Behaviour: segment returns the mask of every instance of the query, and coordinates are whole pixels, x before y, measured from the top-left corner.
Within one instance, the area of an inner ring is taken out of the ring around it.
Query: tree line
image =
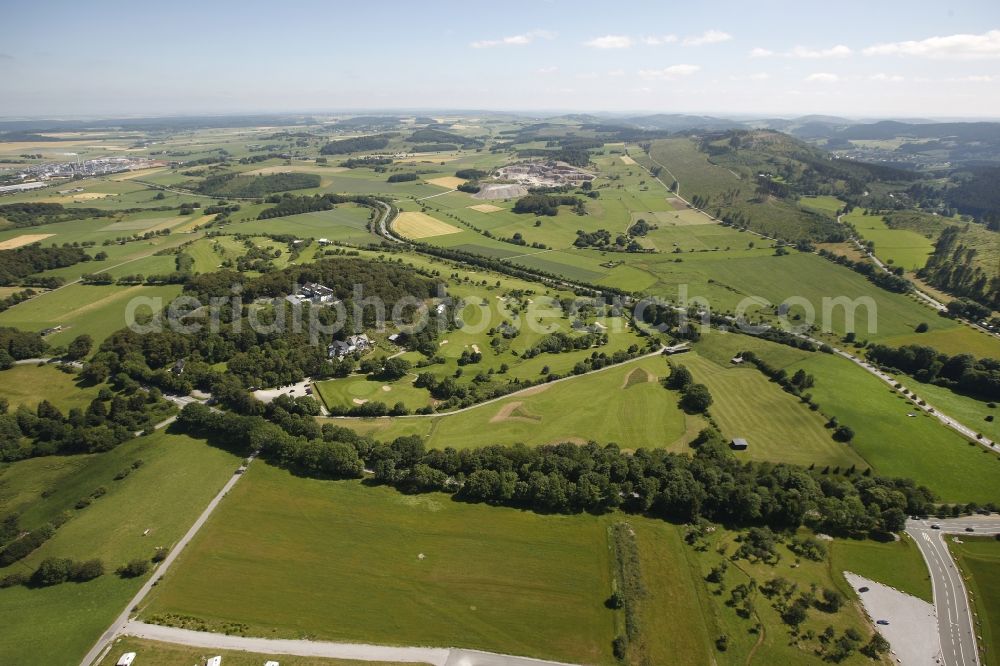
[[[936,384],[979,399],[990,401],[1000,401],[1000,361],[989,358],[975,358],[972,354],[964,353],[950,356],[928,346],[910,345],[894,348],[886,345],[874,344],[867,349],[867,358],[877,365],[902,372],[922,382]]]
[[[360,478],[365,468],[373,470],[374,480],[408,493],[447,492],[459,500],[523,508],[542,513],[564,513],[621,511],[686,522],[705,519],[733,526],[767,525],[779,529],[794,529],[807,523],[832,534],[861,534],[902,530],[908,514],[927,514],[935,508],[933,492],[908,480],[854,473],[846,475],[824,474],[789,464],[743,462],[732,455],[719,433],[706,429],[695,439],[693,456],[658,449],[624,452],[613,444],[606,445],[494,446],[460,450],[450,448],[426,450],[419,436],[405,436],[384,444],[329,423],[322,427],[320,438],[295,437],[262,418],[215,412],[202,405],[192,404],[184,408],[178,421],[193,434],[210,438],[241,451],[259,450],[263,458],[301,473],[328,478]]]

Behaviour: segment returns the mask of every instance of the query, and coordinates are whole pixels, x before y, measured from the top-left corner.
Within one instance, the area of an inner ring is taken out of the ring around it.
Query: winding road
[[[944,534],[969,534],[969,529],[980,535],[991,535],[1000,534],[1000,516],[990,515],[941,520],[907,520],[906,531],[917,545],[927,564],[931,577],[941,650],[940,662],[946,666],[974,666],[980,663],[978,656],[973,618],[962,573],[958,568],[943,538]]]

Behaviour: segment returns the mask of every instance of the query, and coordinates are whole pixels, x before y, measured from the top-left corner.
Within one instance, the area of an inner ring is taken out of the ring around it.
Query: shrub
[[[40,587],[45,587],[59,584],[64,582],[69,578],[71,566],[73,565],[72,560],[60,558],[47,558],[41,562],[39,566],[33,573],[30,579],[31,584]]]
[[[149,569],[149,562],[143,559],[134,559],[118,568],[116,572],[121,578],[134,578],[144,575]]]
[[[81,562],[75,562],[71,564],[69,571],[68,579],[75,582],[83,582],[92,580],[104,574],[104,563],[99,559],[92,559]]]

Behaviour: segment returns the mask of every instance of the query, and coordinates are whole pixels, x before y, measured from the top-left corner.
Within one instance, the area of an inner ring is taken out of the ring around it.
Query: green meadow
[[[918,548],[905,533],[900,536],[900,540],[883,542],[869,539],[836,539],[828,544],[830,553],[829,562],[832,577],[840,582],[839,587],[844,595],[850,597],[854,594],[850,585],[842,576],[842,572],[851,572],[890,586],[928,602],[932,603],[932,588],[927,566]]]
[[[0,474],[5,494],[15,488],[7,507],[24,507],[24,524],[36,524],[68,509],[72,516],[47,543],[13,567],[30,572],[46,557],[64,557],[79,560],[101,558],[107,573],[91,582],[69,583],[43,588],[12,587],[0,591],[0,623],[6,628],[0,637],[0,660],[4,663],[74,663],[82,657],[139,588],[143,579],[120,579],[113,570],[130,559],[151,557],[157,546],[169,546],[179,539],[240,463],[237,457],[189,438],[162,433],[130,441],[109,452],[90,456],[26,460],[5,466]],[[106,487],[107,493],[82,510],[73,509],[73,504],[100,486]],[[112,477],[141,458],[143,465],[118,482]],[[45,495],[42,481],[46,476],[56,484],[57,493]]]
[[[335,482],[298,478],[281,469],[255,463],[155,590],[141,616],[148,621],[188,615],[213,626],[237,622],[248,635],[320,639],[406,645],[457,646],[554,659],[610,665],[616,614],[603,605],[612,588],[605,516],[542,516],[511,509],[459,503],[442,494],[407,496],[385,487],[366,488],[358,481]]]
[[[807,466],[811,465],[849,468],[852,464],[864,469],[866,462],[851,447],[833,440],[822,416],[769,380],[754,367],[722,366],[693,352],[674,357],[673,362],[688,368],[696,381],[707,385],[714,399],[709,411],[728,440],[739,436],[748,440],[750,446],[746,452],[736,452],[737,456],[755,460],[778,461]]]
[[[52,345],[67,344],[78,335],[89,334],[97,345],[113,332],[126,326],[126,313],[129,302],[135,298],[136,313],[157,312],[179,294],[181,289],[180,285],[156,286],[132,286],[72,284],[41,295],[0,313],[0,326],[12,326],[25,330],[37,330],[61,325],[64,329],[45,338]]]

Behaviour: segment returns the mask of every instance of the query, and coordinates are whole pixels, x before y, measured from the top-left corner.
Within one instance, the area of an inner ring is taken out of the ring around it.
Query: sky
[[[60,2],[39,0],[7,4],[0,16],[0,117],[61,117],[417,109],[467,109],[540,112],[697,113],[732,116],[840,115],[855,118],[903,117],[946,118],[1000,117],[1000,0],[845,0],[836,3],[808,0],[604,2],[545,0],[494,2],[394,2],[173,0],[156,4],[132,1]]]

